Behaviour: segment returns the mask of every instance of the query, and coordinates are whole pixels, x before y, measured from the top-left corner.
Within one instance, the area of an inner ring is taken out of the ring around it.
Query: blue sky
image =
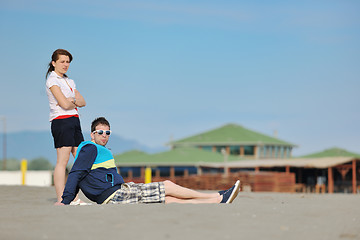
[[[162,146],[172,138],[178,139],[216,128],[228,123],[234,123],[271,136],[276,130],[279,138],[298,145],[293,154],[298,155],[320,151],[335,146],[360,153],[360,116],[359,112],[360,66],[360,1],[263,1],[108,1],[0,0],[0,66],[1,76],[0,115],[7,117],[7,128],[9,132],[49,129],[47,97],[45,91],[45,75],[52,52],[58,48],[68,49],[74,56],[68,75],[76,81],[78,89],[86,99],[88,105],[80,111],[83,130],[88,130],[91,121],[98,116],[105,116],[110,120],[113,132],[123,137],[136,140],[151,147]]]

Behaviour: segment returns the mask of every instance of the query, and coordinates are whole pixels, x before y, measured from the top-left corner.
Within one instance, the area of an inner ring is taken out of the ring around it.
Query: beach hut
[[[262,172],[282,172],[295,174],[296,180],[296,188],[303,191],[339,192],[351,192],[356,193],[358,189],[358,176],[360,155],[338,148],[332,148],[316,153],[300,157],[292,157],[292,150],[296,145],[267,135],[250,130],[236,124],[228,124],[221,127],[202,133],[168,143],[172,150],[152,154],[136,151],[131,151],[115,156],[115,160],[120,173],[127,179],[140,178],[144,177],[145,168],[151,167],[153,176],[174,178],[179,176],[200,175],[209,173],[216,174],[222,174],[226,176],[230,173],[249,171]]]
[[[288,158],[292,156],[292,150],[296,145],[279,139],[276,137],[272,137],[246,128],[236,124],[228,124],[218,128],[182,139],[169,142],[168,145],[173,149],[185,147],[195,147],[206,151],[219,152],[225,151],[227,155],[237,156],[249,159],[281,158]]]
[[[145,154],[144,152],[132,151],[115,156],[116,164],[121,172],[126,178],[130,173],[130,176],[142,176],[143,169],[147,166],[152,166],[153,169],[161,175],[180,175],[181,173],[198,174],[209,171],[218,172],[223,171],[226,175],[228,171],[225,163],[223,170],[204,167],[199,167],[208,163],[219,163],[230,162],[245,159],[262,159],[273,158],[278,159],[291,157],[292,148],[297,146],[288,142],[253,131],[236,124],[228,124],[218,128],[202,133],[168,143],[172,150],[154,154]]]
[[[257,172],[264,171],[296,173],[296,180],[298,188],[303,190],[319,192],[321,191],[330,193],[337,192],[348,192],[357,193],[359,190],[358,184],[359,180],[358,172],[360,171],[360,154],[352,153],[340,148],[332,148],[320,152],[296,158],[280,159],[267,159],[245,160],[229,162],[226,166],[230,169],[235,170],[253,169]],[[203,165],[201,167],[224,168],[222,163],[213,163],[209,164]]]

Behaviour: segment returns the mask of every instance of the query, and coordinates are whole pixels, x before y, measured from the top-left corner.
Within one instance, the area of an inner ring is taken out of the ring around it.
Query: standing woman
[[[54,141],[54,145],[57,152],[57,161],[54,172],[54,182],[58,203],[63,199],[61,197],[65,186],[65,174],[67,165],[71,154],[75,157],[78,145],[84,140],[82,133],[78,112],[78,108],[86,106],[86,103],[83,97],[76,88],[75,82],[67,77],[66,73],[72,60],[72,55],[67,50],[61,49],[57,49],[52,55],[52,60],[49,64],[47,73],[46,74],[46,89],[49,101],[50,111],[51,130]]]

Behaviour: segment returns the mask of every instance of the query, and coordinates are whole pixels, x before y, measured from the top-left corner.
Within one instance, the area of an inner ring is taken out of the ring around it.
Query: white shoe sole
[[[82,205],[80,206],[89,205],[93,205],[90,203],[83,202],[79,199],[75,201],[73,201],[69,204],[72,205]]]
[[[227,203],[232,203],[233,201],[237,196],[239,192],[240,188],[240,180],[237,180],[235,184],[235,187],[232,192],[229,198],[226,202]]]

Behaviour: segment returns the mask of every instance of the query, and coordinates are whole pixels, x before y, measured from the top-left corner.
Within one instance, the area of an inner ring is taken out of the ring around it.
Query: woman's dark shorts
[[[54,147],[57,148],[66,147],[70,147],[72,146],[76,147],[84,140],[80,124],[80,121],[78,117],[69,117],[71,118],[60,119],[56,119],[52,120],[51,125],[51,130],[54,141]]]

